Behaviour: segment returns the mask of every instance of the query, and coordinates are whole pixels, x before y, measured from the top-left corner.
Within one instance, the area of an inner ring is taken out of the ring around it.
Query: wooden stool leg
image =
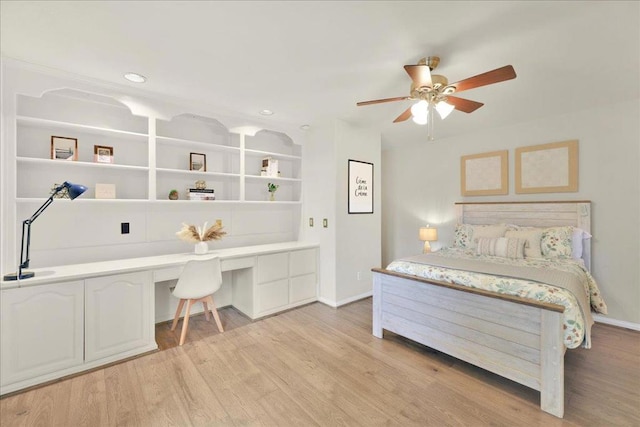
[[[202,305],[203,303],[205,317],[207,321],[210,321],[210,316],[209,311],[206,300],[202,300]]]
[[[180,299],[174,318],[173,323],[171,328],[171,332],[175,330],[181,313],[184,306],[185,301],[184,299]]]
[[[215,320],[218,328],[221,333],[224,332],[217,309],[212,296],[209,296],[208,299],[210,300],[211,310]]]
[[[188,299],[187,305],[183,323],[182,331],[180,339],[179,345],[182,346],[186,338],[188,327],[190,311],[193,301],[192,299]]]

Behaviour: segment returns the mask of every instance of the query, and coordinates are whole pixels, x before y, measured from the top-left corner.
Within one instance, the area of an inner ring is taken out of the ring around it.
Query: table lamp
[[[432,228],[428,225],[425,227],[421,227],[419,230],[419,239],[424,241],[423,253],[427,253],[431,252],[430,241],[435,241],[438,239],[437,232],[437,228]]]
[[[29,258],[31,225],[44,210],[52,203],[55,196],[59,193],[66,189],[71,200],[72,200],[84,193],[88,188],[84,186],[70,183],[66,181],[61,185],[57,186],[46,201],[36,211],[30,218],[22,221],[22,235],[20,257],[20,262],[18,272],[5,275],[2,279],[6,281],[19,280],[33,277],[36,274],[33,272],[22,272],[23,268],[29,268]]]

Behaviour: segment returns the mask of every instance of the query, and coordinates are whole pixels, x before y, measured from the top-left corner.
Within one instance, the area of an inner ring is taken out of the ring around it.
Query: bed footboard
[[[519,298],[461,286],[414,277],[381,269],[373,269],[373,335],[383,339],[383,330],[390,331],[534,389],[541,392],[541,409],[562,419],[564,411],[564,352],[562,320],[563,307],[555,304],[539,303]]]

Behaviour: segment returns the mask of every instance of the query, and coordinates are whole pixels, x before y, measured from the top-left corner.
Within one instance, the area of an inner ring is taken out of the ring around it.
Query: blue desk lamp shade
[[[2,279],[6,281],[24,279],[32,277],[36,274],[32,272],[23,272],[22,270],[29,267],[29,253],[30,245],[31,225],[37,218],[53,201],[55,196],[60,192],[66,189],[71,200],[75,199],[86,191],[87,187],[77,184],[73,184],[67,181],[61,185],[56,187],[47,200],[36,211],[30,218],[23,221],[22,226],[22,235],[20,257],[20,265],[17,273],[7,274]]]

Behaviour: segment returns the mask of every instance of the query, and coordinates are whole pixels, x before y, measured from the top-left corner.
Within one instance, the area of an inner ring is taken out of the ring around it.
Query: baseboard
[[[601,323],[633,330],[640,331],[640,324],[621,320],[613,319],[603,315],[595,314],[593,316],[595,322]]]
[[[367,292],[338,301],[331,300],[321,297],[318,298],[318,301],[324,304],[335,308],[363,299],[367,298],[372,296],[372,291],[367,291]]]

